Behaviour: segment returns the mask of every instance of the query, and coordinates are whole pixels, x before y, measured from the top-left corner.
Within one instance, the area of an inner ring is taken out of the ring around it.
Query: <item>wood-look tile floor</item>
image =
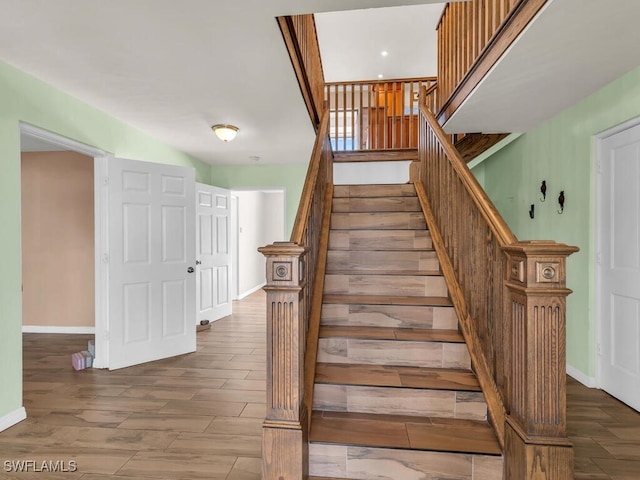
[[[256,480],[260,478],[261,426],[265,411],[265,300],[263,291],[257,293],[234,304],[234,314],[213,324],[210,330],[198,333],[198,349],[196,353],[112,372],[92,369],[76,372],[71,367],[70,354],[85,347],[88,336],[24,334],[24,402],[29,419],[0,433],[0,479],[89,480],[180,480],[203,479]],[[601,391],[589,389],[570,379],[568,383],[568,430],[576,452],[576,479],[640,480],[640,414]],[[65,473],[16,473],[6,471],[4,463],[18,460],[50,461],[77,462],[77,471]]]
[[[90,336],[24,334],[24,402],[28,415],[28,419],[0,434],[0,478],[19,479],[146,480],[153,479],[180,480],[203,479],[260,480],[261,460],[261,427],[265,413],[265,336],[265,294],[261,291],[234,305],[234,314],[214,323],[210,329],[197,333],[197,352],[173,358],[111,372],[93,369],[76,372],[71,366],[71,353],[84,349]],[[9,473],[4,462],[20,460],[60,462],[77,461],[77,471],[65,473]]]
[[[575,448],[575,480],[591,479],[636,480],[640,479],[640,413],[634,410],[600,390],[587,388],[578,382],[568,377],[567,392],[568,435]]]

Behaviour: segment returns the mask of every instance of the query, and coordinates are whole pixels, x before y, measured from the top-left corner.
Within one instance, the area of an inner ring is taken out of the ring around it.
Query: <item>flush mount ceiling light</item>
[[[386,57],[388,55],[388,51],[385,50],[381,52],[381,56]]]
[[[229,142],[235,138],[240,128],[232,125],[218,124],[211,127],[217,137],[225,142]]]

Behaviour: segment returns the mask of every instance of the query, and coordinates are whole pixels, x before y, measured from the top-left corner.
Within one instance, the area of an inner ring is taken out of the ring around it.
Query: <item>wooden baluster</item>
[[[505,427],[505,478],[528,480],[563,480],[573,479],[573,451],[566,434],[566,297],[571,291],[566,288],[566,258],[579,249],[562,244],[538,241],[534,242],[519,242],[504,248],[507,258],[505,273],[505,285],[506,293],[505,308],[506,318],[510,323],[507,336],[509,390],[508,399],[510,410]]]
[[[356,85],[351,83],[351,105],[350,109],[351,115],[351,134],[350,136],[351,140],[351,144],[350,151],[355,149],[356,142],[355,131],[356,133],[355,126],[355,114],[356,110],[355,105],[355,91]]]
[[[347,150],[347,91],[347,85],[343,83],[342,88],[342,107],[343,123],[343,139],[342,148],[337,148],[340,150]]]
[[[334,95],[335,123],[334,131],[335,147],[336,150],[339,150],[339,133],[338,129],[339,123],[339,110],[340,112],[339,105],[339,85],[335,85]]]
[[[306,248],[290,242],[277,242],[258,250],[266,256],[266,273],[267,283],[264,289],[267,294],[267,407],[266,418],[263,424],[263,450],[262,480],[300,480],[307,477],[308,417],[303,400],[305,330],[306,326],[306,307],[304,303],[304,291],[306,287],[304,279]]]

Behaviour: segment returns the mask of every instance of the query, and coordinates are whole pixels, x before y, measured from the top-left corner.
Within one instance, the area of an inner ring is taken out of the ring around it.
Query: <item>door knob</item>
[[[188,273],[192,273],[194,272],[194,268],[193,267],[189,267],[187,271]]]

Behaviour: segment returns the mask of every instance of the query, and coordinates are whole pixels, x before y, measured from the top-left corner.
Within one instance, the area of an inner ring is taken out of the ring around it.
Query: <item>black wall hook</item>
[[[535,212],[535,205],[533,204],[530,205],[529,215],[531,219],[534,219]]]
[[[564,191],[561,191],[558,198],[558,202],[560,206],[560,210],[558,210],[558,214],[563,214],[564,208],[565,198]]]
[[[547,181],[543,180],[540,187],[540,192],[541,192],[543,196],[540,200],[541,202],[545,202],[546,198],[546,193],[547,189],[546,182]]]

